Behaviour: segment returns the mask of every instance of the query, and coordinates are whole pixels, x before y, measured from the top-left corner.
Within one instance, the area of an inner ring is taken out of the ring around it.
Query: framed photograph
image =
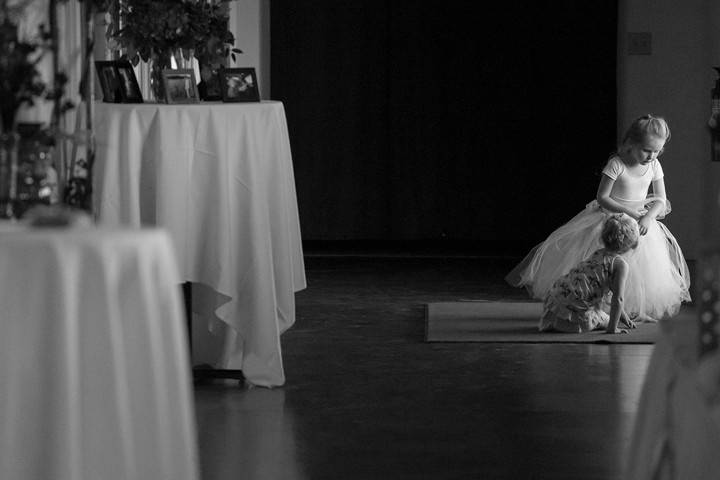
[[[200,65],[200,75],[201,79],[198,85],[198,90],[201,101],[221,101],[222,99],[220,72],[224,67],[220,67],[215,69],[208,65]]]
[[[117,68],[116,62],[112,61],[95,61],[95,67],[99,80],[103,96],[103,102],[108,103],[118,103],[122,102],[122,98],[120,90],[121,86],[120,75]]]
[[[143,97],[132,65],[127,60],[120,60],[115,62],[120,81],[120,91],[121,101],[124,103],[143,103]]]
[[[223,102],[260,102],[259,88],[256,75],[254,68],[227,68],[220,71]]]
[[[166,100],[167,104],[180,103],[196,103],[199,101],[198,92],[193,69],[166,69],[162,71],[162,77]]]

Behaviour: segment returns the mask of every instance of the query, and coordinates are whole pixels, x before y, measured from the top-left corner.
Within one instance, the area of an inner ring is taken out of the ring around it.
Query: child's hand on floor
[[[630,329],[635,329],[637,326],[635,322],[628,317],[624,315],[621,319],[621,322]]]
[[[616,327],[614,330],[609,330],[611,329],[606,330],[605,334],[626,334],[630,332],[627,329],[619,328]]]

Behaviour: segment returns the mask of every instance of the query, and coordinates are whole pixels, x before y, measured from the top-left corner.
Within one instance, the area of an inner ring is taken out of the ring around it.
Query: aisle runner
[[[659,332],[657,323],[648,323],[640,324],[628,334],[607,335],[602,330],[578,334],[566,333],[539,333],[538,323],[542,310],[542,302],[506,302],[466,301],[464,302],[448,302],[430,303],[426,305],[426,324],[425,337],[427,342],[475,342],[540,343],[605,343],[650,344],[654,343]]]

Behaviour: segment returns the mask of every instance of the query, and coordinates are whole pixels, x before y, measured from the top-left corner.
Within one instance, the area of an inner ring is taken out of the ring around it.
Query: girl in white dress
[[[605,220],[615,213],[627,214],[638,222],[640,237],[638,247],[625,257],[630,269],[625,290],[625,311],[638,321],[651,321],[676,314],[682,302],[690,301],[689,289],[690,279],[687,265],[676,239],[660,220],[671,212],[670,204],[666,197],[663,170],[657,158],[670,138],[670,129],[663,118],[650,115],[645,115],[634,120],[625,135],[616,154],[610,157],[603,171],[596,198],[580,213],[550,234],[548,238],[537,246],[507,275],[506,280],[513,285],[526,287],[534,298],[544,300],[555,281],[602,247],[600,234]]]

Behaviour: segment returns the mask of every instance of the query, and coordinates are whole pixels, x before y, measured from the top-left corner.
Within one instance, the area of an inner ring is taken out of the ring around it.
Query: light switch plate
[[[627,35],[628,47],[627,49],[628,55],[652,55],[652,34],[649,32],[629,32]]]

